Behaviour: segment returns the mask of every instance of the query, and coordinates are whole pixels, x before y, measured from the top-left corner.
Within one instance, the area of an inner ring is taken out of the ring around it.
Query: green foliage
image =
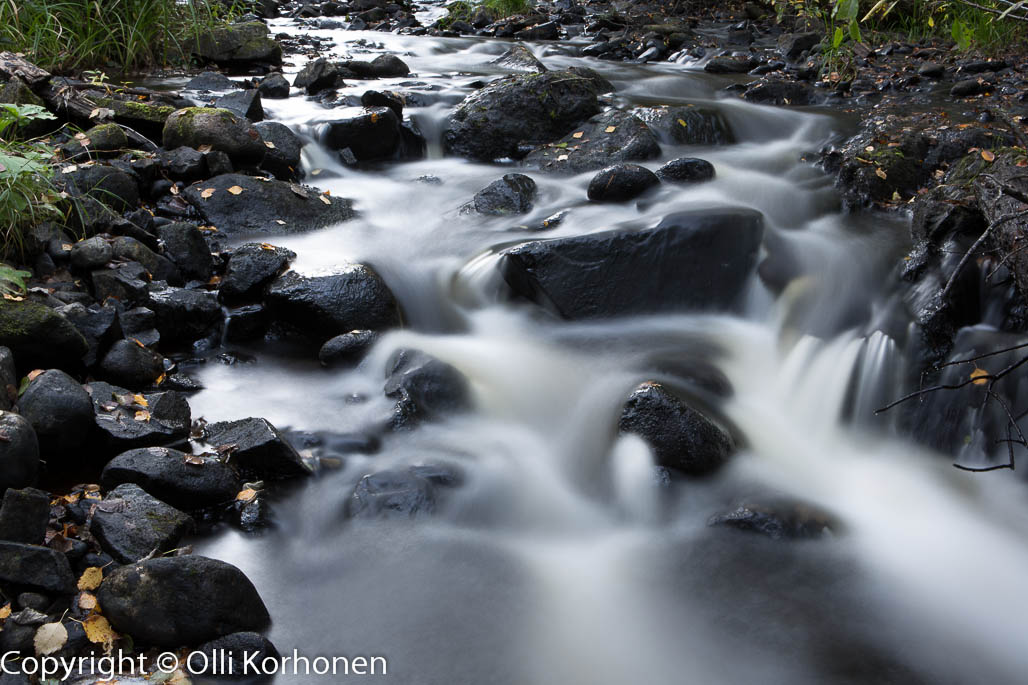
[[[32,277],[32,272],[17,269],[6,264],[0,263],[0,294],[16,296],[24,294],[27,289],[25,279]]]
[[[32,61],[47,69],[67,72],[79,69],[112,65],[125,69],[139,68],[165,62],[170,56],[183,54],[177,47],[207,28],[222,22],[235,11],[233,6],[199,0],[182,3],[171,0],[0,0],[0,48],[26,53]]]
[[[54,119],[53,115],[37,105],[0,104],[0,250],[6,255],[20,255],[23,251],[25,229],[47,218],[60,215],[55,205],[57,195],[52,183],[54,173],[52,162],[54,151],[49,145],[38,141],[19,141],[8,133],[33,120]],[[4,272],[0,271],[0,291],[4,291]]]
[[[471,21],[478,12],[483,9],[487,11],[494,21],[516,15],[530,12],[534,4],[533,0],[457,0],[446,6],[449,14],[439,22],[444,29],[456,21]]]
[[[832,37],[825,44],[828,61],[836,61],[848,40],[858,41],[862,39],[862,26],[873,31],[900,32],[915,40],[930,37],[947,37],[952,39],[960,50],[997,48],[1024,40],[1027,17],[1018,15],[1028,5],[1006,0],[976,0],[971,4],[963,0],[879,0],[875,2],[855,0],[763,0],[774,8],[780,20],[789,15],[810,18],[824,25],[827,36]]]

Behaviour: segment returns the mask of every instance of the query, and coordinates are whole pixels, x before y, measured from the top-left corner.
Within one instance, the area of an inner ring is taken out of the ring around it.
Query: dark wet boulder
[[[439,418],[468,409],[471,403],[470,386],[466,377],[453,366],[434,357],[416,350],[403,349],[397,352],[389,362],[384,390],[386,396],[396,401],[391,424],[395,428],[408,428],[422,420]]]
[[[264,118],[264,113],[260,92],[255,89],[248,89],[235,91],[220,97],[215,101],[215,106],[232,112],[241,118],[247,119],[251,122],[261,122]]]
[[[103,613],[118,632],[132,636],[137,644],[168,648],[199,644],[240,631],[262,631],[271,624],[268,611],[252,583],[238,568],[224,562],[199,556],[178,556],[153,559],[117,569],[106,578],[96,594]]]
[[[133,340],[123,339],[114,343],[104,357],[100,365],[104,379],[112,383],[135,389],[151,386],[165,371],[163,356],[156,352]]]
[[[786,105],[805,106],[817,104],[821,99],[811,85],[803,82],[778,78],[766,78],[748,87],[742,94],[742,98],[752,103],[780,106]]]
[[[547,72],[548,70],[533,54],[527,47],[522,44],[514,43],[507,51],[497,58],[489,62],[489,64],[497,65],[502,68],[513,72],[528,73],[534,73],[538,74]]]
[[[270,30],[260,20],[236,24],[220,24],[200,34],[192,47],[193,54],[202,61],[212,62],[225,67],[242,67],[257,64],[281,65],[282,59],[282,47],[269,36]]]
[[[261,122],[254,125],[268,149],[261,167],[270,172],[279,180],[292,181],[298,180],[301,174],[301,152],[304,143],[289,127],[277,122]]]
[[[289,97],[290,91],[290,85],[288,81],[282,73],[276,72],[267,75],[260,80],[257,85],[257,89],[262,97],[270,99],[285,99]]]
[[[232,468],[220,461],[209,457],[196,457],[177,450],[161,447],[150,447],[130,450],[119,455],[108,463],[101,476],[101,485],[109,490],[125,483],[133,483],[160,500],[184,511],[200,509],[232,501],[240,489],[240,482]]]
[[[83,357],[83,363],[88,367],[94,366],[105,351],[117,340],[124,336],[118,324],[118,309],[116,305],[108,302],[102,306],[94,304],[88,307],[78,302],[59,307],[56,311],[70,321],[86,340],[88,345],[88,351]]]
[[[8,488],[3,495],[3,503],[0,509],[0,540],[29,544],[42,545],[45,541],[45,537],[50,517],[50,497],[44,492],[31,488],[20,489]]]
[[[189,183],[205,178],[208,174],[207,162],[205,154],[190,147],[179,147],[172,150],[161,151],[157,156],[158,167],[162,175],[166,176],[170,181],[181,181]]]
[[[208,224],[215,226],[221,234],[233,236],[248,234],[297,233],[318,229],[351,219],[355,213],[349,200],[325,195],[307,186],[268,179],[264,180],[240,174],[225,174],[190,186],[181,194],[200,214]]]
[[[84,272],[88,272],[102,267],[113,259],[114,253],[109,236],[96,236],[74,243],[70,252],[70,259],[73,269]]]
[[[781,34],[778,39],[777,45],[779,53],[787,60],[791,61],[795,61],[801,58],[804,53],[810,50],[820,43],[823,37],[822,32],[811,31],[806,32]]]
[[[445,149],[449,154],[485,161],[506,157],[518,157],[522,144],[540,145],[551,142],[571,132],[576,125],[599,112],[598,94],[610,91],[609,83],[588,70],[564,71],[504,77],[468,96],[448,119],[443,139]]]
[[[751,55],[743,55],[741,56],[719,56],[711,58],[704,66],[704,71],[715,74],[743,74],[751,70],[757,66],[757,62]]]
[[[320,57],[307,63],[300,71],[294,79],[294,86],[305,90],[308,95],[313,95],[324,90],[336,88],[342,85],[342,79],[344,72],[338,63],[332,62],[323,57]]]
[[[656,173],[660,180],[671,183],[698,183],[713,180],[715,176],[715,168],[710,162],[697,158],[679,158],[670,161],[659,168]]]
[[[370,161],[419,157],[423,152],[424,144],[413,130],[404,128],[400,119],[391,107],[372,107],[353,111],[353,115],[324,122],[322,140],[328,148],[340,151],[342,160]]]
[[[150,279],[180,284],[182,278],[177,269],[171,261],[153,251],[142,242],[134,238],[126,236],[116,236],[111,241],[115,259],[124,262],[136,262],[145,268]]]
[[[361,95],[361,105],[368,109],[379,107],[387,107],[393,111],[397,117],[402,119],[403,113],[403,109],[406,103],[406,99],[404,95],[398,92],[390,91],[368,90]]]
[[[309,475],[310,471],[299,454],[276,427],[263,418],[249,418],[238,420],[208,424],[205,429],[205,441],[227,457],[228,462],[247,477],[266,479],[282,479]]]
[[[97,456],[106,457],[133,448],[181,441],[189,436],[191,425],[191,410],[184,396],[175,390],[141,393],[145,403],[139,401],[135,394],[124,388],[95,380],[87,386],[94,411],[94,422],[99,432]]]
[[[157,229],[165,254],[177,267],[184,279],[207,282],[213,274],[213,261],[208,243],[197,226],[190,223],[176,222],[162,226]]]
[[[285,248],[273,246],[263,243],[247,243],[236,248],[229,259],[225,275],[222,281],[219,295],[226,302],[235,303],[261,299],[265,286],[281,273],[296,256],[295,253]]]
[[[89,275],[92,282],[94,296],[98,301],[105,302],[109,299],[117,301],[128,307],[133,307],[147,302],[147,289],[151,276],[142,265],[135,262],[109,264],[109,268],[95,270]]]
[[[191,517],[152,496],[137,485],[126,483],[115,488],[95,508],[89,526],[90,533],[96,537],[104,551],[121,563],[134,563],[153,553],[159,554],[174,549],[183,536],[193,530],[195,523]]]
[[[355,330],[334,337],[325,342],[320,349],[318,356],[320,364],[324,367],[329,368],[340,366],[357,364],[378,339],[380,335],[374,331],[364,330]]]
[[[409,470],[394,469],[364,476],[357,484],[345,507],[347,516],[354,519],[412,519],[422,515],[430,515],[435,511],[436,503],[435,489],[429,480]]]
[[[39,469],[39,446],[37,437],[31,423],[21,415],[8,411],[1,411],[0,416],[0,435],[5,436],[0,442],[0,492],[10,488],[22,488],[35,484]]]
[[[606,168],[596,174],[590,182],[587,193],[590,201],[597,202],[613,203],[626,202],[636,198],[660,184],[660,180],[656,174],[647,168],[634,164],[617,164]]]
[[[290,324],[309,336],[323,340],[354,330],[385,330],[399,325],[400,317],[398,305],[391,291],[375,271],[362,263],[340,267],[341,271],[330,275],[309,277],[290,271],[275,279],[267,288],[266,303],[271,313],[279,319]]]
[[[1,300],[0,305],[0,344],[10,349],[19,367],[26,371],[35,368],[53,367],[71,369],[78,367],[88,350],[87,342],[78,330],[64,317],[47,306],[29,301],[16,302]]]
[[[684,402],[659,383],[648,382],[640,385],[632,393],[623,408],[618,425],[620,432],[638,435],[652,448],[657,465],[688,476],[706,476],[722,467],[734,451],[734,443],[730,435],[701,413]]]
[[[93,411],[89,396],[81,384],[63,371],[51,369],[44,372],[31,381],[19,401],[19,411],[32,425],[38,439],[41,451],[52,467],[63,461],[79,459],[77,452],[90,434],[93,426]]]
[[[341,67],[361,78],[379,78],[402,77],[411,73],[408,65],[399,58],[391,54],[381,54],[369,62],[357,60],[348,60],[341,63]]]
[[[734,142],[735,138],[730,125],[722,113],[713,107],[697,106],[662,106],[654,107],[637,108],[632,112],[645,122],[662,143],[690,145],[725,145]]]
[[[222,680],[225,673],[245,674],[253,670],[253,664],[260,664],[266,659],[272,659],[278,662],[280,658],[279,652],[268,639],[256,632],[238,632],[204,643],[191,653],[199,656],[191,657],[189,672],[194,676],[207,676]],[[255,679],[248,678],[249,683],[263,679],[259,677]],[[263,680],[270,680],[275,676],[266,676]]]
[[[169,151],[182,146],[197,149],[207,146],[213,150],[223,152],[239,167],[258,167],[263,160],[267,149],[255,128],[249,122],[226,109],[192,107],[175,111],[168,117],[163,130],[163,144]]]
[[[537,24],[533,26],[517,31],[514,35],[515,39],[525,41],[548,40],[558,40],[560,37],[560,26],[555,22],[550,21]]]
[[[188,81],[185,87],[186,90],[205,91],[225,91],[238,89],[242,88],[239,84],[219,72],[207,71],[199,74]]]
[[[667,216],[656,228],[641,230],[614,230],[573,237],[529,242],[501,251],[500,269],[513,292],[545,307],[567,320],[698,309],[726,309],[735,305],[753,271],[763,234],[763,216],[752,209],[718,209],[686,211]]]
[[[138,206],[140,197],[137,179],[127,172],[117,168],[98,164],[90,166],[79,166],[71,170],[59,172],[55,183],[66,190],[74,200],[91,200],[119,212]],[[93,208],[86,206],[81,209],[87,216],[79,219],[91,222],[101,221]]]
[[[619,110],[611,110],[591,118],[555,143],[536,149],[525,158],[525,164],[536,166],[543,171],[559,173],[578,173],[601,169],[617,162],[642,161],[659,157],[661,150],[659,142],[646,124],[640,118]]]
[[[50,594],[73,594],[75,590],[75,579],[66,556],[50,548],[14,542],[0,541],[0,583],[8,584],[29,590]]]
[[[215,293],[199,290],[172,287],[159,284],[153,284],[148,288],[146,306],[156,314],[156,325],[163,341],[170,343],[187,343],[203,338],[213,333],[221,324],[223,315]]]
[[[823,537],[838,529],[838,524],[833,517],[814,507],[799,502],[786,500],[770,500],[743,503],[734,510],[712,516],[708,521],[708,525],[729,528],[745,532],[759,534],[775,540],[784,539],[813,539]]]
[[[980,78],[973,78],[959,81],[953,85],[950,91],[951,96],[959,98],[971,97],[979,95],[986,92],[991,89],[991,85]]]
[[[515,214],[524,214],[531,211],[537,192],[537,185],[531,178],[523,174],[510,173],[495,181],[476,193],[472,203],[474,208],[478,213],[492,216],[503,216]]]

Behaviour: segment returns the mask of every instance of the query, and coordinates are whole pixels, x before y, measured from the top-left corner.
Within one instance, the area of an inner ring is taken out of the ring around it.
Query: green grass
[[[24,232],[30,227],[47,219],[61,217],[55,205],[59,198],[53,184],[54,168],[53,163],[54,149],[41,141],[20,141],[15,134],[21,124],[38,119],[54,119],[53,115],[37,105],[22,105],[0,104],[0,253],[4,258],[21,257],[24,252]]]
[[[189,52],[178,49],[207,28],[224,21],[234,10],[220,3],[195,0],[182,4],[168,0],[0,0],[0,49],[24,52],[41,67],[60,72],[70,72],[90,67],[125,71],[164,63]]]
[[[533,0],[458,0],[447,5],[449,15],[439,22],[444,29],[457,20],[470,22],[479,11],[483,9],[489,13],[493,21],[516,15],[529,13],[534,5]]]

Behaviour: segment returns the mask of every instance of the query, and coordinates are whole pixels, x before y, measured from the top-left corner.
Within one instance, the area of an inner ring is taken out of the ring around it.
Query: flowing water
[[[256,362],[200,367],[205,390],[193,398],[193,413],[216,421],[257,415],[298,432],[358,434],[390,410],[381,390],[386,361],[396,348],[416,347],[457,367],[473,384],[474,411],[387,437],[376,455],[347,454],[343,467],[277,498],[275,526],[259,538],[224,531],[196,551],[235,563],[255,582],[275,620],[270,637],[282,653],[386,656],[389,683],[607,684],[1019,683],[1028,671],[1028,514],[1023,486],[1009,475],[970,476],[953,470],[948,459],[907,442],[871,410],[902,391],[906,350],[887,333],[889,272],[905,248],[906,224],[901,218],[842,214],[830,180],[802,158],[853,125],[835,113],[759,107],[714,95],[727,83],[678,64],[640,65],[584,61],[565,46],[530,46],[550,68],[588,63],[614,83],[616,105],[713,103],[729,119],[739,141],[727,147],[665,147],[662,160],[699,155],[716,165],[717,180],[695,187],[664,186],[641,204],[592,205],[584,201],[590,174],[568,178],[533,174],[541,189],[534,212],[521,220],[463,216],[458,207],[509,169],[442,157],[439,140],[444,117],[475,82],[501,73],[487,63],[506,49],[504,42],[312,30],[337,41],[336,54],[396,53],[417,76],[352,86],[353,94],[415,81],[425,86],[423,105],[406,109],[430,141],[427,159],[360,170],[344,168],[316,142],[318,124],[334,112],[301,97],[264,103],[269,116],[311,138],[304,154],[309,181],[357,203],[359,219],[315,233],[273,239],[299,254],[293,268],[311,274],[354,260],[374,264],[401,301],[407,327],[384,337],[357,370],[325,371],[311,358],[252,349]],[[678,314],[583,323],[562,322],[503,298],[492,247],[533,238],[578,235],[620,226],[649,227],[673,211],[714,206],[752,206],[766,215],[766,249],[788,254],[803,276],[777,297],[754,276],[741,315]],[[634,384],[694,364],[716,364],[735,391],[717,409],[746,439],[730,466],[712,480],[667,485],[656,480],[647,446],[615,431],[620,406]],[[397,466],[443,463],[460,467],[465,477],[433,517],[401,522],[346,521],[342,506],[361,475]],[[839,524],[828,539],[780,542],[706,524],[748,496],[789,496],[829,512]],[[569,209],[559,227],[537,236],[517,227]],[[297,31],[283,20],[274,30]]]

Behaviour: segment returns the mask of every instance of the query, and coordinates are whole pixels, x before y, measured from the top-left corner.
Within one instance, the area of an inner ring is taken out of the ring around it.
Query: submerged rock
[[[734,135],[728,122],[720,111],[712,107],[690,106],[665,106],[633,109],[634,114],[644,121],[661,142],[669,144],[700,145],[725,145],[734,142]]]
[[[733,439],[703,414],[688,405],[659,383],[648,382],[640,385],[633,391],[623,409],[618,425],[619,432],[637,434],[652,448],[658,465],[688,476],[704,476],[718,470],[728,459],[734,450]]]
[[[517,157],[522,144],[542,144],[551,142],[570,132],[574,126],[600,111],[598,95],[610,90],[610,84],[588,69],[576,69],[557,72],[505,77],[468,96],[449,119],[444,134],[444,147],[448,153],[477,160],[488,161],[503,157]]]
[[[132,636],[137,644],[168,648],[175,648],[185,645],[193,646],[234,633],[245,631],[262,631],[270,625],[270,616],[255,587],[239,569],[222,561],[196,556],[182,556],[152,559],[117,569],[106,578],[96,594],[104,615],[118,632]]]
[[[748,502],[729,512],[712,516],[707,525],[731,528],[736,530],[763,535],[772,539],[810,539],[824,537],[836,529],[838,525],[831,516],[813,507],[793,501],[765,501],[761,502]]]
[[[495,181],[476,193],[473,200],[474,210],[481,214],[496,216],[502,216],[514,214],[523,214],[531,211],[533,206],[532,202],[537,194],[537,185],[531,178],[523,174],[510,173]]]
[[[725,309],[734,306],[753,272],[763,234],[763,215],[750,209],[712,209],[676,213],[665,218],[656,228],[641,230],[615,230],[560,239],[529,242],[501,251],[500,270],[514,292],[569,320],[699,309]]]
[[[384,389],[386,396],[396,401],[392,422],[393,428],[407,428],[422,420],[438,418],[469,408],[471,403],[470,388],[467,378],[453,366],[421,351],[403,349],[394,354],[389,363]]]
[[[434,512],[436,504],[435,490],[431,482],[410,470],[395,469],[366,475],[359,481],[346,505],[346,513],[352,519],[413,519],[420,515],[429,515]]]

